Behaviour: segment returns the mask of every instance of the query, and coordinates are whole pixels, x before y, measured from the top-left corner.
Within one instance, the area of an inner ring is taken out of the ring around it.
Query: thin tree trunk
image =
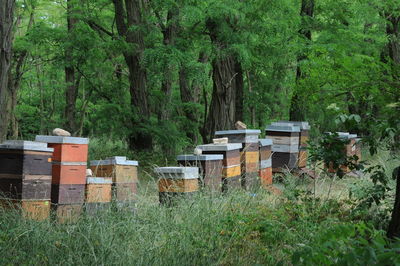
[[[392,214],[391,221],[390,221],[387,233],[388,238],[394,239],[395,238],[400,238],[400,167],[397,167],[393,172],[393,177],[396,178],[396,189],[395,200],[393,209]]]
[[[78,87],[75,78],[75,69],[73,61],[72,48],[67,48],[65,52],[65,56],[66,62],[65,71],[66,93],[65,95],[66,99],[66,104],[64,112],[65,128],[71,132],[74,136],[77,132],[76,117],[76,103],[78,91]],[[75,25],[78,21],[74,16],[74,7],[72,3],[73,0],[67,0],[67,24],[68,34],[72,34]]]
[[[7,135],[10,116],[10,94],[9,87],[10,81],[9,82],[12,53],[13,25],[13,20],[15,1],[13,0],[1,0],[0,3],[0,142],[6,139]]]
[[[251,124],[254,129],[256,126],[256,115],[255,108],[253,104],[251,104],[249,105],[251,120]],[[253,89],[252,87],[251,76],[249,71],[246,72],[246,73],[248,85],[249,94],[251,94]]]
[[[140,65],[144,49],[144,42],[142,30],[138,29],[133,30],[130,28],[143,26],[140,2],[139,0],[113,0],[115,11],[115,16],[118,34],[125,39],[126,42],[135,45],[135,49],[130,50],[123,53],[125,61],[128,67],[132,110],[138,115],[139,119],[132,119],[132,132],[128,139],[130,148],[141,150],[148,150],[152,148],[152,136],[143,130],[143,128],[150,116],[150,110],[148,102],[147,83],[147,79],[146,70]]]
[[[159,120],[164,121],[169,120],[171,111],[170,107],[171,103],[172,85],[173,81],[173,75],[175,70],[173,64],[168,64],[165,70],[163,80],[161,86],[161,90],[164,94],[164,97],[161,109]],[[175,6],[170,10],[168,11],[167,15],[167,19],[166,26],[162,26],[163,42],[164,46],[168,47],[169,46],[174,46],[176,37],[178,32],[179,28],[177,21],[177,18],[179,14],[179,10]]]
[[[311,41],[312,37],[311,30],[307,27],[304,28],[305,20],[314,17],[314,4],[315,6],[314,0],[302,0],[301,7],[300,15],[302,18],[302,26],[300,30],[299,29],[299,34],[303,36],[306,40]],[[290,119],[292,121],[302,121],[305,119],[302,101],[298,88],[295,88],[291,101],[289,113]],[[303,77],[303,75],[300,64],[304,60],[308,57],[303,53],[298,56],[297,60],[296,75],[296,87],[298,86],[299,82]]]

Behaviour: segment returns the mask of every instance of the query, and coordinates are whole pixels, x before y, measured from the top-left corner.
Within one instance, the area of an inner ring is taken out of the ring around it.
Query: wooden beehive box
[[[137,183],[114,183],[112,186],[112,197],[113,201],[120,202],[131,201],[135,201],[137,197],[137,192],[138,186],[137,188]]]
[[[216,137],[227,137],[229,143],[242,143],[241,156],[241,183],[244,189],[249,189],[256,188],[260,186],[258,173],[259,169],[259,136],[262,132],[260,130],[250,129],[246,129],[242,130],[234,130],[216,131],[215,134]]]
[[[112,192],[112,178],[90,177],[87,178],[86,189],[86,198],[85,202],[88,203],[102,203],[111,202]]]
[[[56,136],[49,136],[39,135],[34,139],[40,142],[47,143],[49,147],[54,148],[54,151],[52,159],[57,162],[86,162],[88,155],[88,147],[89,139],[87,138],[72,137]]]
[[[83,203],[79,203],[77,204],[52,204],[52,208],[54,212],[55,218],[57,222],[62,224],[67,223],[72,223],[77,222],[81,215],[83,211]]]
[[[21,212],[23,217],[34,220],[41,221],[48,219],[50,215],[50,200],[18,200],[0,199],[0,207],[6,208],[15,209]]]
[[[138,183],[138,172],[137,168],[139,162],[131,160],[127,160],[126,157],[120,156],[114,156],[116,157],[111,157],[104,160],[98,160],[90,162],[90,167],[93,172],[95,176],[104,177],[112,177],[114,183]]]
[[[231,189],[238,189],[242,187],[241,168],[241,155],[240,151],[243,147],[241,143],[230,143],[226,144],[210,144],[200,145],[196,147],[201,150],[203,154],[223,154],[223,166],[222,173],[223,185],[222,190],[225,192]]]
[[[199,167],[161,167],[159,168],[155,168],[154,171],[158,178],[158,184],[160,203],[165,204],[170,204],[172,199],[176,197],[189,196],[199,191]]]
[[[266,131],[266,137],[271,138],[273,142],[272,149],[272,164],[273,172],[281,172],[286,169],[291,170],[298,167],[298,160],[300,141],[300,127],[286,122],[276,122],[271,125],[267,126]],[[284,138],[286,144],[282,144],[282,141],[277,141],[277,138]],[[292,138],[296,141],[291,141]]]
[[[222,188],[223,154],[204,154],[202,155],[181,155],[177,156],[178,163],[182,166],[186,166],[199,167],[200,173],[199,179],[201,187],[212,192],[221,192]]]
[[[84,203],[85,199],[85,184],[53,184],[52,186],[51,197],[51,202],[55,204],[71,204]]]
[[[46,144],[38,142],[26,141],[6,141],[0,145],[0,193],[7,198],[11,199],[34,200],[50,200],[51,184],[51,158],[53,150],[52,148],[47,148]]]
[[[86,184],[86,170],[87,166],[86,162],[53,162],[52,169],[52,184]]]

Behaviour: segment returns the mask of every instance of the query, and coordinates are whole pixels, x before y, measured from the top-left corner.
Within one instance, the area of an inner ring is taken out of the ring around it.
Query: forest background
[[[186,148],[211,139],[215,130],[231,129],[237,119],[246,122],[249,128],[264,128],[270,121],[282,119],[311,121],[314,134],[327,131],[350,131],[359,134],[372,144],[387,136],[393,140],[399,135],[400,61],[400,41],[399,36],[400,6],[397,0],[380,1],[376,0],[284,0],[278,1],[260,0],[248,1],[226,0],[185,1],[181,0],[71,0],[53,1],[31,0],[5,0],[0,7],[0,12],[14,16],[5,16],[0,31],[3,50],[0,59],[1,100],[0,111],[0,139],[33,139],[36,134],[48,134],[54,127],[63,127],[75,135],[122,141],[130,150],[160,152],[167,157],[172,157]]]

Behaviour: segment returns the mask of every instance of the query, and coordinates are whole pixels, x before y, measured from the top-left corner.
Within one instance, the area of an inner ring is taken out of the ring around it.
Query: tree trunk
[[[233,55],[222,58],[217,58],[212,61],[213,75],[212,73],[213,81],[213,88],[211,104],[206,124],[207,134],[206,140],[210,141],[216,131],[219,130],[233,129],[237,115],[236,112],[236,95],[238,82],[236,82],[236,77],[238,74],[236,71],[236,66],[238,63]]]
[[[164,74],[163,80],[161,86],[161,90],[164,94],[164,99],[162,103],[160,115],[160,120],[163,121],[169,120],[171,111],[170,107],[171,103],[172,85],[173,81],[172,82],[174,71],[174,64],[167,64]],[[168,47],[169,46],[174,46],[175,42],[175,39],[179,29],[178,27],[177,18],[179,10],[175,7],[168,11],[167,15],[167,19],[166,26],[162,26],[163,42],[164,46]]]
[[[243,116],[243,89],[244,85],[243,78],[243,71],[240,63],[236,55],[232,54],[226,55],[217,55],[212,64],[213,91],[212,96],[209,113],[207,118],[205,130],[203,132],[203,139],[210,141],[214,135],[215,131],[219,130],[232,129],[237,119],[242,120]],[[219,22],[210,19],[205,23],[209,32],[210,38],[213,44],[220,49],[226,49],[227,47],[226,43],[219,38],[220,28]]]
[[[12,40],[13,20],[15,1],[13,0],[2,0],[0,3],[0,142],[4,141],[7,136],[10,114],[9,107],[10,109],[10,93],[9,88],[10,80],[9,82],[12,53]]]
[[[150,134],[142,129],[147,122],[150,116],[150,110],[148,102],[147,85],[147,78],[146,71],[140,64],[144,49],[144,43],[142,29],[137,29],[133,30],[130,28],[143,26],[141,14],[140,0],[113,0],[115,11],[115,16],[118,34],[125,39],[126,42],[135,45],[135,49],[123,53],[125,61],[128,67],[131,99],[131,103],[133,112],[138,115],[139,119],[132,119],[132,132],[128,139],[130,148],[141,150],[148,150],[152,148],[152,138]],[[125,1],[125,8],[123,4]]]
[[[66,93],[65,95],[66,99],[66,104],[64,112],[64,117],[65,123],[64,127],[74,135],[77,133],[76,116],[76,103],[78,91],[78,84],[75,78],[75,69],[73,61],[72,48],[67,48],[65,52],[66,65],[65,68]],[[73,29],[76,23],[78,22],[76,18],[74,18],[73,11],[74,13],[73,7],[72,0],[67,0],[67,23],[68,35],[72,34]]]
[[[393,177],[396,178],[397,183],[396,188],[395,201],[392,213],[391,221],[390,221],[387,233],[388,238],[394,239],[395,238],[400,238],[400,167],[397,167],[393,172]]]
[[[297,87],[299,83],[303,76],[300,65],[303,60],[307,59],[307,56],[303,53],[298,56],[297,60],[296,75],[296,83],[295,81],[296,87],[292,96],[290,105],[289,116],[291,121],[301,121],[305,120],[304,112],[302,107],[303,105],[301,97]],[[301,7],[300,15],[302,18],[302,25],[300,31],[299,29],[299,34],[303,36],[306,40],[311,41],[312,37],[312,33],[308,26],[305,27],[305,20],[314,17],[314,4],[315,6],[314,0],[302,0]]]

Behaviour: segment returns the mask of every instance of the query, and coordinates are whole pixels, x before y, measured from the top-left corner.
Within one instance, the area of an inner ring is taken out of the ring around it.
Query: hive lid
[[[242,148],[242,144],[240,143],[229,143],[227,144],[206,144],[197,146],[196,148],[200,149],[203,151],[225,151],[238,150]]]
[[[53,161],[54,166],[55,165],[59,165],[74,166],[87,166],[87,162],[59,162]]]
[[[128,159],[124,156],[112,156],[114,157],[109,157],[104,160],[96,160],[90,161],[90,165],[92,166],[101,165],[124,165],[137,166],[139,165],[138,161],[130,160],[126,160]]]
[[[208,161],[217,160],[221,160],[223,159],[223,155],[217,154],[204,154],[200,155],[178,155],[177,158],[178,161]]]
[[[300,132],[300,127],[292,124],[287,123],[283,123],[275,122],[275,123],[268,126],[267,126],[265,130],[268,131],[289,132]]]
[[[242,130],[234,130],[216,131],[215,134],[216,136],[225,135],[236,135],[240,134],[251,135],[257,135],[261,134],[261,130],[255,129],[244,129]]]
[[[280,120],[282,121],[274,122],[271,124],[274,125],[280,123],[287,124],[291,124],[295,126],[299,126],[301,130],[309,130],[310,128],[309,122],[305,121],[288,121]]]
[[[34,141],[16,140],[7,140],[0,144],[0,149],[6,149],[25,150],[37,151],[48,152],[52,152],[55,150],[52,148],[48,148],[46,143],[38,142]]]
[[[261,147],[266,146],[271,146],[273,143],[272,139],[265,138],[267,139],[260,139],[259,142]]]
[[[35,139],[36,141],[41,142],[47,143],[66,144],[87,144],[89,143],[89,139],[87,138],[75,137],[57,136],[37,135]]]
[[[112,178],[98,177],[89,177],[86,179],[86,183],[89,184],[112,184]]]
[[[185,179],[197,179],[199,174],[199,168],[197,167],[161,167],[153,169],[155,170],[153,171],[164,178]]]

